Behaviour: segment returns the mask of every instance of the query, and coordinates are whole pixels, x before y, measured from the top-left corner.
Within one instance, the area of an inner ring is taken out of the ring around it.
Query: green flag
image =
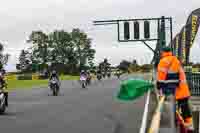
[[[142,96],[149,90],[153,89],[154,86],[153,83],[152,83],[148,81],[142,80],[129,79],[124,81],[123,81],[120,86],[120,91],[118,93],[117,98],[120,100],[128,101],[137,99],[138,98],[141,96]]]

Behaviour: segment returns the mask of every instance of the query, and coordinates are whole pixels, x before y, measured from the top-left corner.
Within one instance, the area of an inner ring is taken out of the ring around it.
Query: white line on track
[[[200,133],[200,110],[199,112],[199,133]]]
[[[31,105],[29,106],[34,105],[40,105],[44,104],[42,105],[46,104],[50,104],[47,102],[40,102],[36,101],[38,102],[9,102],[9,104],[14,104],[27,105]]]
[[[148,108],[150,97],[150,91],[149,92],[148,90],[147,97],[144,110],[142,122],[140,130],[140,133],[145,133],[147,122],[148,112]]]

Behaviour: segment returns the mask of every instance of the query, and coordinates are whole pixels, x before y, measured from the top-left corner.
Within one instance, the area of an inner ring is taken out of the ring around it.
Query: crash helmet
[[[53,70],[52,72],[52,76],[56,76],[57,73],[56,70]]]

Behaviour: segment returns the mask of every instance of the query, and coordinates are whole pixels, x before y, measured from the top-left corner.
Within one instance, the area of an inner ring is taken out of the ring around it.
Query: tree
[[[91,48],[91,40],[92,39],[88,38],[87,34],[82,31],[79,29],[73,29],[71,33],[72,39],[72,43],[74,47],[74,56],[78,58],[77,59],[76,61],[78,61],[80,69],[82,66],[83,68],[85,64],[86,65],[87,62],[91,64],[92,64],[92,60],[94,59],[95,50]]]
[[[4,65],[6,65],[9,59],[10,55],[6,53],[7,54],[3,54],[4,48],[3,44],[1,42],[0,45],[0,66],[2,69]]]
[[[149,72],[153,69],[153,65],[151,64],[145,64],[140,67],[140,68],[142,72]]]
[[[122,60],[119,65],[118,68],[124,71],[128,71],[128,69],[131,64],[132,63],[126,60]]]
[[[134,59],[129,67],[129,71],[130,70],[133,72],[137,72],[139,70],[140,66],[138,64],[136,59]]]
[[[20,64],[16,64],[16,68],[17,70],[21,70]]]
[[[94,67],[94,65],[93,61],[95,57],[94,56],[96,51],[94,49],[90,49],[88,52],[88,63],[91,69],[92,68]]]
[[[54,65],[52,66],[66,67],[66,71],[67,70],[71,73],[72,73],[79,67],[87,65],[85,64],[90,64],[90,66],[93,66],[93,62],[94,56],[96,51],[95,50],[91,48],[91,40],[92,39],[88,38],[87,34],[79,29],[73,29],[72,32],[67,32],[63,30],[55,30],[52,32],[48,34],[46,34],[41,31],[33,31],[29,37],[29,40],[26,42],[32,43],[33,47],[31,49],[31,59],[32,63],[37,64],[42,64],[40,65],[44,66],[47,64]],[[42,69],[43,68],[44,70],[44,67],[40,68]]]
[[[9,59],[10,55],[11,54],[2,54],[4,55],[0,58],[0,63],[1,61],[2,65],[6,65]]]
[[[16,65],[16,67],[17,69],[23,71],[21,72],[30,71],[31,60],[30,56],[31,57],[30,53],[26,50],[22,50],[19,57],[19,64]]]
[[[69,57],[69,56],[74,53],[72,53],[73,51],[73,45],[71,43],[71,35],[67,32],[66,32],[63,30],[55,30],[55,31],[49,34],[49,45],[51,49],[51,54],[50,52],[51,56],[51,62],[55,63],[59,63],[66,64],[68,63]]]
[[[104,61],[99,63],[99,69],[102,71],[107,71],[110,67],[111,64],[109,63],[107,58],[105,58]]]
[[[137,60],[135,58],[132,63],[134,65],[138,65]]]
[[[49,59],[47,58],[49,58],[49,54],[48,45],[49,44],[48,40],[48,36],[44,33],[41,31],[33,31],[29,37],[30,38],[26,41],[29,43],[32,43],[33,44],[32,53],[32,57],[33,61],[35,61],[41,64],[45,65]]]

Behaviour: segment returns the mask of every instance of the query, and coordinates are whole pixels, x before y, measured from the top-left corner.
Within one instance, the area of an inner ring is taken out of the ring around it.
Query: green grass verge
[[[48,82],[48,80],[9,80],[8,83],[8,90],[11,91],[9,90],[22,89],[31,89],[33,87],[40,86],[42,85],[47,86]]]
[[[8,91],[11,91],[17,89],[30,89],[34,87],[41,86],[47,86],[48,84],[48,80],[8,80]],[[79,76],[75,76],[66,75],[62,76],[59,78],[62,80],[78,80],[79,78]]]
[[[79,77],[81,76],[75,76],[67,75],[63,75],[65,76],[60,76],[60,79],[63,80],[79,80]]]

